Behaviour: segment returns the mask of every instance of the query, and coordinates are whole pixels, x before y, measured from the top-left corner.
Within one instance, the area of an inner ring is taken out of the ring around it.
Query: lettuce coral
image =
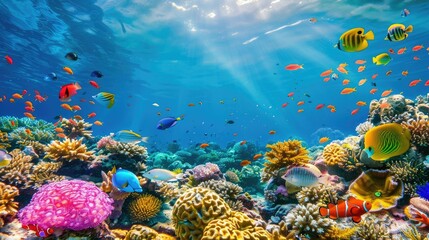
[[[14,202],[14,198],[19,195],[19,191],[16,187],[4,184],[5,183],[0,182],[0,228],[2,228],[5,224],[8,218],[9,219],[10,219],[14,217],[18,211],[18,202]]]
[[[263,170],[264,174],[263,175],[262,181],[266,182],[273,176],[281,169],[293,165],[303,165],[309,162],[311,159],[308,154],[309,153],[307,149],[303,147],[301,141],[295,140],[290,140],[282,142],[278,142],[274,144],[267,144],[266,148],[272,149],[265,153],[265,158],[268,162],[264,163],[265,168]]]
[[[128,211],[130,215],[131,220],[134,222],[142,222],[147,220],[155,216],[160,212],[163,202],[158,198],[153,195],[149,194],[143,194],[130,201],[129,205],[128,206]]]
[[[47,158],[55,160],[70,161],[74,160],[89,161],[93,158],[93,151],[88,151],[86,145],[82,143],[83,139],[77,140],[67,138],[61,142],[57,140],[52,142],[47,146],[46,151],[46,156],[43,158]]]

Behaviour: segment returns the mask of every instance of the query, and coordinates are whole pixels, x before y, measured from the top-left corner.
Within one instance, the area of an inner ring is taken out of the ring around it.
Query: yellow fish
[[[392,157],[400,155],[404,153],[409,149],[411,136],[410,131],[399,124],[395,123],[388,123],[372,128],[365,134],[364,139],[365,151],[369,158],[370,156],[373,160],[382,161],[386,160]]]
[[[393,24],[388,28],[388,32],[386,37],[385,40],[394,41],[401,41],[407,38],[408,36],[407,32],[408,33],[413,31],[413,26],[411,25],[405,28],[406,27],[402,24]]]
[[[362,28],[354,28],[349,30],[342,34],[338,42],[335,46],[339,49],[346,52],[356,52],[361,51],[367,48],[368,44],[367,40],[374,40],[374,34],[372,31],[368,31],[365,35],[364,33],[364,29]]]
[[[13,157],[4,150],[2,149],[0,149],[0,168],[4,167],[8,165],[9,165],[9,164],[13,158]]]

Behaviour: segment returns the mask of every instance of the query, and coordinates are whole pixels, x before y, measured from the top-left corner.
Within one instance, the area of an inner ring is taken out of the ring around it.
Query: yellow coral
[[[88,123],[83,120],[79,120],[75,119],[72,121],[68,120],[70,119],[63,118],[60,125],[63,130],[64,130],[64,134],[69,138],[74,139],[78,137],[83,137],[87,139],[93,138],[92,137],[92,130],[88,130],[91,128],[92,124]]]
[[[395,181],[393,175],[388,171],[368,170],[360,175],[349,187],[349,192],[356,197],[361,200],[370,202],[372,205],[371,212],[379,211],[379,210],[392,208],[396,206],[397,202],[403,195],[403,185],[401,181]]]
[[[165,234],[159,233],[149,227],[141,225],[133,225],[126,235],[124,240],[175,240],[176,238],[172,236]]]
[[[163,182],[160,187],[161,188],[155,191],[160,194],[165,200],[167,202],[171,201],[170,200],[178,198],[180,194],[180,192],[176,185],[171,185],[173,184]]]
[[[47,146],[46,155],[44,158],[47,158],[55,160],[59,160],[70,161],[78,159],[84,161],[89,161],[93,156],[93,151],[87,151],[86,145],[82,143],[82,139],[78,140],[66,138],[65,140],[61,142],[57,140],[53,142]]]
[[[348,160],[348,154],[347,150],[340,145],[336,143],[330,143],[329,145],[325,146],[325,147],[322,154],[324,161],[328,166],[332,166],[341,164],[345,164]]]
[[[243,213],[234,211],[232,211],[230,217],[226,219],[217,219],[213,220],[205,227],[203,235],[201,240],[231,239],[265,240],[271,240],[272,238],[271,234],[267,232],[264,228],[255,226],[255,221]]]
[[[30,181],[33,182],[35,187],[39,187],[44,184],[46,183],[60,181],[64,180],[65,178],[64,176],[60,176],[55,174],[63,164],[60,162],[55,163],[51,162],[39,162],[37,165],[33,166],[32,173],[29,177]]]
[[[268,181],[270,177],[276,174],[277,171],[283,168],[285,168],[291,165],[303,165],[309,162],[311,159],[308,155],[308,150],[302,146],[301,141],[295,140],[289,140],[282,142],[278,142],[274,144],[268,144],[266,147],[272,150],[265,153],[265,159],[269,160],[264,164],[265,168],[263,170],[264,174],[263,181]]]
[[[13,158],[10,163],[10,164],[4,167],[0,168],[0,178],[5,182],[23,188],[28,188],[30,185],[30,181],[29,177],[31,173],[31,170],[34,164],[31,162],[33,157],[25,155],[20,149],[15,149],[9,153]]]
[[[132,200],[129,205],[128,210],[130,214],[130,217],[133,222],[142,222],[147,220],[157,215],[160,211],[163,202],[158,198],[150,194],[143,194]]]
[[[228,218],[231,212],[229,205],[217,194],[212,190],[200,187],[196,187],[189,189],[181,195],[174,205],[172,214],[175,227],[175,231],[178,238],[182,240],[197,239],[201,239],[204,229],[211,220],[218,219],[224,219]]]
[[[16,187],[4,184],[5,183],[0,182],[0,228],[4,226],[6,218],[10,218],[14,216],[15,216],[18,211],[18,202],[14,202],[14,198],[19,195],[19,191]]]
[[[358,229],[358,227],[356,226],[348,228],[339,228],[339,227],[335,225],[330,228],[322,238],[322,239],[343,240],[347,240],[351,239]]]
[[[422,236],[420,232],[418,230],[414,225],[407,225],[409,226],[401,230],[401,231],[407,239],[412,240],[428,240],[428,238],[424,236]]]

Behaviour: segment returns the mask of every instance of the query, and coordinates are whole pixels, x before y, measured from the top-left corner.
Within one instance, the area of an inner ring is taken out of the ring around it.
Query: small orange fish
[[[248,165],[251,164],[251,161],[247,160],[243,160],[242,162],[241,160],[240,166],[242,166],[243,167]]]
[[[83,120],[83,118],[79,115],[74,115],[73,118],[77,120]]]
[[[300,109],[296,112],[300,113],[304,112],[304,109]]]
[[[429,80],[427,80],[424,85],[425,86],[429,86]]]
[[[207,143],[202,143],[200,146],[200,148],[204,148],[203,149],[209,146],[209,144]]]
[[[408,70],[404,70],[404,72],[403,70],[401,74],[404,76],[407,76],[408,74]]]
[[[26,100],[25,105],[32,108],[33,106],[32,102],[28,101],[27,102]]]
[[[344,89],[339,93],[344,95],[345,94],[350,94],[354,92],[356,92],[356,88],[344,88]]]
[[[47,99],[38,94],[35,95],[35,100],[39,102],[45,102],[46,100]]]
[[[348,66],[348,64],[346,63],[342,63],[338,65],[340,66],[338,67],[344,68]]]
[[[355,115],[357,112],[358,114],[359,108],[352,110],[351,115]]]
[[[377,92],[377,88],[374,88],[370,90],[371,95],[372,94],[375,94]]]
[[[317,19],[313,17],[308,20],[312,23],[316,23],[317,21]]]
[[[191,107],[195,106],[195,104],[193,103],[189,103],[188,106]]]
[[[97,121],[94,122],[94,124],[98,126],[102,126],[104,124],[102,122],[97,120]]]
[[[345,79],[342,81],[342,85],[347,85],[351,82],[350,81],[349,79]]]
[[[256,160],[262,157],[263,155],[261,153],[257,153],[259,154],[255,154],[253,157],[253,160]]]
[[[363,66],[359,66],[358,68],[358,72],[363,72],[366,68],[366,67],[364,64]]]
[[[91,100],[87,102],[91,103],[89,104],[95,104],[95,102]]]
[[[382,92],[381,96],[384,97],[385,97],[391,94],[392,93],[392,89],[388,90],[386,90]]]
[[[22,99],[23,97],[21,94],[17,93],[16,93],[12,95],[13,98],[18,99]]]
[[[358,106],[363,106],[367,105],[367,103],[363,101],[359,101],[355,104]]]
[[[243,145],[247,143],[247,142],[248,141],[244,140],[240,142],[240,145]]]
[[[320,76],[322,77],[326,77],[330,75],[333,71],[334,70],[330,69],[328,70],[327,70],[321,73]]]
[[[345,68],[340,66],[340,67],[337,68],[338,71],[344,74],[348,74],[348,72]]]
[[[79,105],[75,105],[71,107],[73,111],[77,111],[81,110],[81,107]]]
[[[274,130],[270,130],[268,133],[271,135],[275,134],[277,132]]]
[[[34,108],[28,106],[27,105],[24,109],[29,112],[34,112]]]
[[[55,132],[59,133],[63,133],[64,131],[62,128],[58,127],[54,129],[55,131]]]
[[[328,82],[331,78],[329,77],[327,77],[323,79],[324,82]]]
[[[387,102],[383,102],[382,105],[381,103],[379,107],[382,109],[386,108],[390,108],[392,106]]]
[[[56,134],[59,138],[66,138],[66,135],[63,133],[60,133]]]
[[[25,132],[28,134],[26,135],[31,135],[32,133],[30,129],[25,129]]]
[[[32,115],[32,114],[28,112],[24,112],[24,115],[29,118],[33,120],[34,119],[36,118]]]
[[[412,87],[416,86],[416,85],[423,80],[419,79],[416,79],[418,80],[414,80],[409,83],[409,86]]]
[[[286,68],[284,69],[292,71],[296,70],[303,69],[303,64],[299,65],[300,64],[290,64],[284,67]]]
[[[374,74],[373,74],[371,78],[374,79],[376,79],[378,75],[378,73]]]
[[[417,45],[413,47],[412,50],[413,51],[418,51],[424,48],[424,46],[422,45]]]
[[[330,140],[328,137],[321,137],[319,140],[319,144],[321,144],[325,143]]]
[[[287,103],[283,103],[281,107],[284,108],[289,104]]]
[[[334,109],[336,107],[333,105],[328,105],[327,108],[330,109]]]
[[[326,104],[319,104],[317,105],[316,105],[315,109],[318,110],[322,109],[325,105]]]
[[[287,96],[289,97],[293,97],[294,96],[294,92],[290,92],[290,94],[289,92]]]
[[[72,111],[73,109],[69,104],[65,103],[60,105],[63,109],[67,110]]]
[[[97,113],[93,112],[89,114],[88,113],[88,118],[92,118],[96,116],[96,114]]]
[[[405,47],[400,49],[397,51],[398,56],[399,55],[404,54],[407,49]]]
[[[14,103],[16,101],[12,98],[10,98],[9,101],[10,103]]]
[[[331,110],[330,108],[330,112],[336,112],[336,108],[332,108]]]
[[[65,66],[64,68],[63,66],[63,70],[67,73],[71,75],[73,75],[73,72],[71,68]]]
[[[356,59],[355,64],[361,65],[366,63],[366,60],[357,60]]]
[[[358,83],[359,86],[361,86],[365,84],[367,80],[366,77],[365,79],[361,79]]]
[[[15,126],[15,122],[12,120],[10,120],[10,123],[13,128]]]
[[[299,101],[297,104],[297,106],[300,106],[304,104],[306,102],[302,101]]]

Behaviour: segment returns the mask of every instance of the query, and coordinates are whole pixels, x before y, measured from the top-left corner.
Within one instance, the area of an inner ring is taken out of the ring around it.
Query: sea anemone
[[[130,202],[128,210],[129,210],[130,216],[132,221],[135,222],[142,222],[147,220],[155,216],[160,212],[162,205],[163,202],[158,198],[150,194],[143,194],[134,199]]]

